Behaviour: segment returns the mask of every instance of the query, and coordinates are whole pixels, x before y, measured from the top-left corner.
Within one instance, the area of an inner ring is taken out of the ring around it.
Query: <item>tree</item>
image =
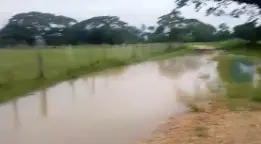
[[[260,16],[259,10],[261,7],[261,1],[257,0],[175,0],[175,2],[179,8],[190,5],[194,5],[194,6],[197,12],[198,11],[202,9],[200,8],[207,7],[206,13],[207,15],[212,14],[217,15],[215,16],[225,15],[229,15],[234,17],[238,17],[244,14],[250,15],[249,16],[249,18],[252,19],[257,17]],[[238,4],[238,7],[236,8],[231,11],[228,7],[228,6],[232,4]]]
[[[175,9],[169,13],[158,18],[158,22],[157,22],[159,26],[163,26],[165,30],[166,29],[170,29],[182,26],[182,21],[183,23],[184,19],[181,15],[181,12]]]
[[[121,21],[119,17],[115,16],[96,16],[98,17],[93,17],[89,19],[82,21],[81,22],[74,25],[73,27],[78,29],[85,30],[89,30],[97,28],[98,29],[104,27],[109,27],[111,29],[118,29],[125,28],[127,25],[127,23],[123,21]]]
[[[39,33],[36,28],[31,28],[29,29],[23,26],[12,24],[7,24],[0,32],[0,39],[1,39],[11,45],[18,44],[24,44],[33,45],[34,43],[34,36],[39,34]],[[9,42],[11,43],[8,43]]]
[[[97,16],[99,17],[94,17],[83,21],[74,25],[72,28],[74,31],[82,35],[77,38],[75,38],[82,42],[94,44],[100,44],[104,43],[111,44],[132,43],[137,41],[141,35],[141,31],[138,29],[134,27],[130,26],[125,22],[120,20],[120,18],[116,16]]]
[[[226,25],[228,24],[223,23],[218,26],[219,30],[216,34],[216,40],[219,41],[227,40],[231,38],[233,38],[233,37],[230,31],[228,26]]]
[[[149,31],[154,32],[155,31],[155,27],[153,26],[149,26],[148,29]]]
[[[226,23],[223,23],[218,26],[218,27],[220,31],[229,31],[229,28]]]
[[[216,28],[213,26],[209,24],[204,23],[196,19],[185,19],[183,23],[185,29],[187,29],[188,33],[192,36],[193,40],[197,42],[205,42],[214,41],[215,39]]]
[[[256,23],[257,23],[255,19],[254,21],[250,22],[234,27],[234,35],[239,38],[249,41],[251,43],[256,43],[259,39],[260,37],[258,35],[258,28],[256,27]]]
[[[57,16],[53,14],[48,13],[34,12],[30,12],[26,13],[22,13],[15,15],[9,20],[8,24],[23,26],[27,28],[28,29],[33,28],[37,29],[40,33],[44,35],[45,32],[50,30],[53,28],[64,28],[69,27],[73,25],[78,22],[76,20],[68,17],[62,16]]]
[[[37,12],[29,12],[27,13],[22,13],[15,15],[11,18],[9,20],[8,24],[2,29],[0,33],[0,37],[4,38],[7,41],[6,39],[12,39],[16,41],[16,42],[11,44],[23,43],[25,42],[28,44],[32,44],[32,38],[36,35],[41,35],[45,38],[49,39],[49,44],[51,44],[56,40],[50,40],[55,38],[60,40],[62,36],[63,38],[63,33],[64,29],[68,28],[78,22],[74,19],[68,17],[62,16],[57,16],[53,14]]]
[[[215,27],[211,25],[207,24],[204,23],[196,19],[187,19],[183,17],[179,11],[174,9],[174,10],[167,14],[160,17],[158,21],[159,27],[156,29],[155,34],[159,34],[164,35],[167,37],[167,41],[178,41],[182,42],[195,41],[205,42],[214,40],[214,34],[216,31]]]
[[[124,31],[124,35],[123,35],[126,41],[126,43],[132,43],[143,42],[144,40],[143,36],[143,32],[139,29],[133,26],[127,26],[126,31],[125,33]]]

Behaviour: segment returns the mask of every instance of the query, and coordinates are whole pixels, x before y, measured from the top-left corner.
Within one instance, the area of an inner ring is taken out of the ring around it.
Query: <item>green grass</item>
[[[218,66],[218,70],[220,77],[224,83],[223,87],[224,86],[226,90],[226,97],[228,98],[227,105],[231,110],[260,110],[261,108],[261,88],[260,81],[258,86],[254,88],[252,81],[248,75],[239,75],[237,70],[232,70],[233,66],[233,62],[238,61],[244,61],[248,64],[248,61],[254,61],[255,59],[246,56],[236,55],[232,56],[224,55],[216,58],[214,59],[219,62]],[[261,75],[260,71],[257,71],[258,74]]]
[[[219,42],[199,43],[189,43],[189,45],[207,45],[216,47],[219,50],[224,50],[230,54],[234,55],[226,55],[226,54],[219,56],[214,59],[219,62],[218,67],[218,71],[221,78],[224,83],[224,86],[226,90],[227,104],[228,107],[233,110],[261,110],[261,86],[254,88],[252,83],[246,80],[250,78],[247,76],[243,76],[237,75],[237,70],[231,71],[232,64],[234,60],[241,61],[253,61],[252,63],[261,62],[261,42],[254,45],[250,44],[246,41],[238,39],[233,39],[231,40],[223,41]],[[261,67],[256,71],[261,75]],[[232,79],[236,77],[240,82],[236,82]]]
[[[69,50],[68,47],[60,47],[52,48],[48,47],[40,49],[43,59],[44,78],[39,79],[37,52],[36,48],[0,49],[0,102],[4,102],[23,95],[29,92],[40,88],[47,87],[63,80],[71,79],[83,75],[113,67],[121,66],[142,61],[160,59],[184,54],[190,51],[181,45],[157,44],[144,44],[142,45],[114,46],[102,45],[104,46],[93,46],[89,45],[81,46],[76,46]]]

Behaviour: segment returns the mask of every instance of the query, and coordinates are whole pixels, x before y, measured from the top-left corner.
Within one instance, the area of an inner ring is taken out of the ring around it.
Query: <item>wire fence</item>
[[[13,81],[19,81],[31,79],[56,77],[58,75],[66,75],[71,70],[89,66],[95,63],[105,64],[109,65],[110,62],[118,62],[116,61],[126,62],[137,59],[145,59],[158,54],[165,53],[171,50],[178,48],[178,44],[136,44],[134,45],[121,45],[113,46],[103,45],[95,46],[91,45],[73,46],[61,46],[53,48],[54,47],[35,47],[4,49],[0,49],[0,84],[9,83]]]

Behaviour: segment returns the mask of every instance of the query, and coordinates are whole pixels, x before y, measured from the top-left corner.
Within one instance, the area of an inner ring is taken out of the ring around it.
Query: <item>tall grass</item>
[[[0,49],[0,102],[8,100],[37,88],[48,86],[62,80],[76,77],[77,76],[111,67],[118,66],[149,59],[155,56],[175,51],[181,47],[181,45],[169,44],[141,44],[137,45],[113,46],[103,45],[97,46],[87,45],[70,47],[70,46],[59,47],[53,48],[51,47],[39,48],[43,59],[43,69],[44,77],[38,80],[39,71],[37,57],[37,48],[30,48]]]

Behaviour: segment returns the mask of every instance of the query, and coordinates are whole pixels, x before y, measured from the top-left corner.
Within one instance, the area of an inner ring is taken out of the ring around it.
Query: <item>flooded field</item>
[[[211,60],[218,55],[215,53],[207,54],[191,54],[186,56],[165,60],[153,62],[149,62],[105,71],[86,77],[61,83],[50,88],[35,92],[27,96],[5,104],[1,105],[0,110],[0,116],[1,120],[0,127],[0,143],[15,144],[87,144],[132,144],[140,140],[148,138],[154,130],[171,116],[180,114],[189,111],[186,101],[203,101],[209,98],[211,94],[217,92],[228,93],[228,90],[224,90],[224,79],[232,76],[226,76],[219,71],[226,66],[220,66],[221,61]],[[231,78],[237,82],[246,81],[253,83],[254,86],[258,86],[259,76],[255,71],[257,69],[254,63],[247,63],[241,62],[233,68],[232,72],[235,77]],[[237,81],[241,77],[246,77],[240,81]],[[242,74],[238,76],[233,73]]]

